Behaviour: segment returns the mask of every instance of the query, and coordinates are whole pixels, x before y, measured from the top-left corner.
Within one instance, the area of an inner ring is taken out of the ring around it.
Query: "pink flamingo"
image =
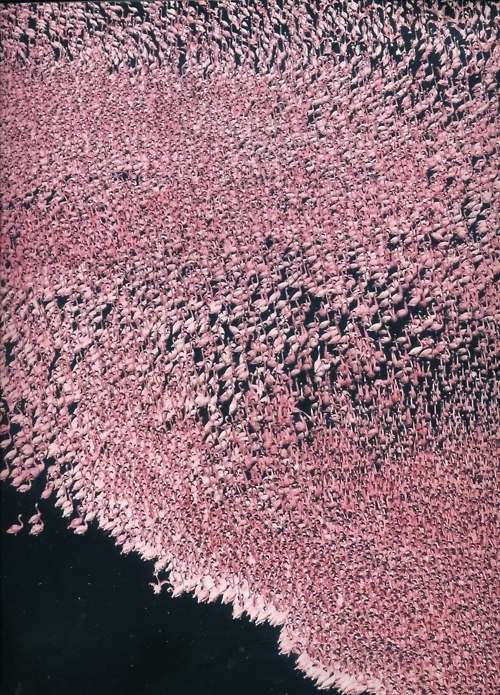
[[[22,520],[22,516],[20,513],[17,518],[19,523],[15,523],[10,526],[10,527],[6,529],[6,533],[13,535],[16,535],[24,528],[24,524]]]

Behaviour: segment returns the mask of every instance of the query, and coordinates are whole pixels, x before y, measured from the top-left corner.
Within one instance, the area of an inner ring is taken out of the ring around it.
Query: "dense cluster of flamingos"
[[[231,601],[234,614],[281,626],[279,645],[320,688],[380,695],[491,695],[498,690],[498,406],[495,370],[498,364],[498,162],[497,79],[500,53],[495,2],[325,1],[183,1],[174,2],[10,4],[0,8],[1,187],[2,195],[1,317],[4,352],[1,360],[3,480],[38,499],[31,517],[13,523],[6,533],[42,533],[44,505],[52,500],[77,535],[93,524],[112,535],[124,553],[135,552],[154,563],[153,591],[192,592],[201,601]]]

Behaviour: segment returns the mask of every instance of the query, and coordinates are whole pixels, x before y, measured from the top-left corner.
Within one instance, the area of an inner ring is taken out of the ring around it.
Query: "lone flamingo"
[[[10,526],[6,531],[6,533],[14,535],[16,535],[23,529],[24,525],[21,514],[19,514],[17,518],[18,518],[18,522],[17,524],[15,523]]]

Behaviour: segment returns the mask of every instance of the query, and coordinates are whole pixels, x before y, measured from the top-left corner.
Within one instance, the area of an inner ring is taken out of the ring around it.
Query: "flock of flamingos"
[[[322,689],[355,695],[491,695],[499,691],[498,500],[498,254],[498,120],[499,18],[495,2],[378,1],[182,0],[174,2],[5,4],[0,10],[2,252],[0,261],[3,356],[0,361],[2,480],[33,498],[33,514],[12,524],[6,533],[42,533],[46,504],[56,504],[74,534],[84,534],[91,525],[112,535],[123,553],[136,553],[153,564],[153,591],[192,592],[198,600],[232,602],[233,613],[280,626],[279,649],[297,656],[297,666]]]

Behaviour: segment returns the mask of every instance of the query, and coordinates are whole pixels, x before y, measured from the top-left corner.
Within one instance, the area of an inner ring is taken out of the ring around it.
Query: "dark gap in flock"
[[[11,340],[4,342],[5,360],[6,366],[8,366],[14,361],[15,357],[14,348],[15,350],[16,342]]]

